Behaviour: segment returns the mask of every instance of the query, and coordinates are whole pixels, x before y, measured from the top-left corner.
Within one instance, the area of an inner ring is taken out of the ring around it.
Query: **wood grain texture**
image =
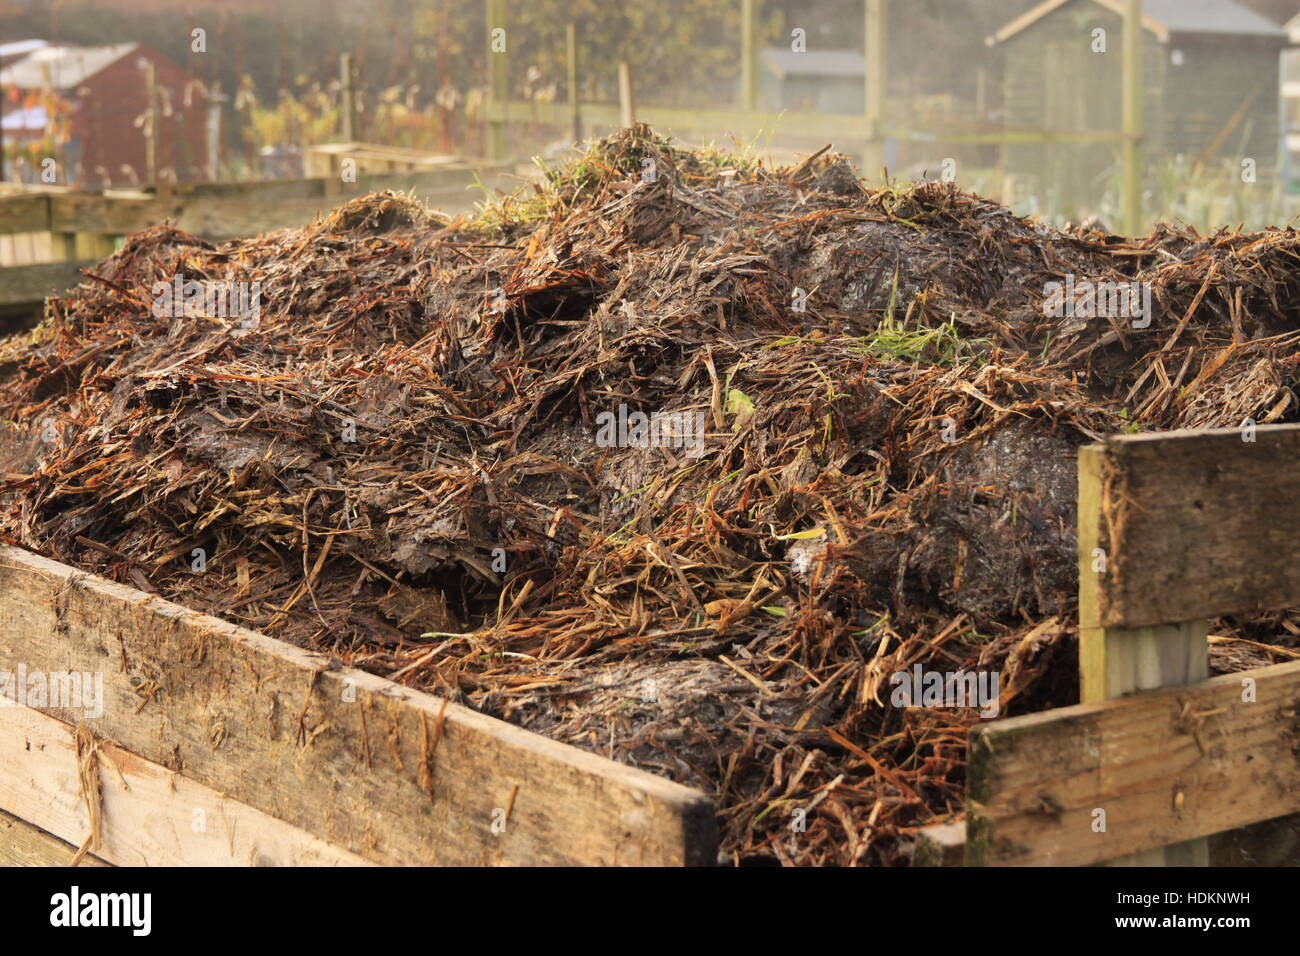
[[[1300,813],[1214,834],[1207,839],[1210,866],[1261,867],[1300,867]],[[965,822],[930,825],[919,832],[913,859],[914,865],[928,867],[964,865],[966,839]],[[1200,841],[1187,841],[1194,844]]]
[[[67,866],[76,854],[77,848],[53,835],[3,811],[0,811],[0,867],[50,867]],[[101,868],[111,866],[93,854],[86,854],[80,862],[79,866]]]
[[[695,790],[557,742],[312,653],[11,547],[0,547],[0,668],[103,673],[103,714],[98,717],[51,707],[38,708],[67,722],[82,721],[100,736],[250,806],[376,862],[395,864],[713,864],[717,850],[713,801]]]
[[[101,741],[93,758],[100,785],[101,842],[95,855],[115,865],[148,866],[310,866],[367,865],[364,859],[112,744]],[[0,809],[74,846],[82,846],[91,830],[78,773],[78,756],[73,727],[25,706],[0,706]],[[71,854],[59,863],[70,863]]]
[[[51,213],[49,195],[39,192],[0,195],[0,234],[14,234],[40,232],[50,231]]]
[[[1081,612],[1093,599],[1099,626],[1132,628],[1300,605],[1300,470],[1300,425],[1256,426],[1252,441],[1244,441],[1241,429],[1197,430],[1108,438],[1101,461],[1098,544],[1106,553],[1107,571],[1081,578]]]
[[[1080,612],[1081,703],[1118,697],[1137,691],[1202,682],[1208,677],[1208,622],[1204,619],[1142,627],[1099,627],[1097,590],[1081,591]],[[1095,551],[1102,533],[1107,447],[1088,446],[1079,451],[1078,467],[1079,495],[1079,580],[1105,576],[1111,568]],[[1204,837],[1167,846],[1148,849],[1107,861],[1110,866],[1209,866],[1209,844]]]
[[[1300,812],[1300,661],[1216,678],[1203,682],[987,723],[972,730],[968,775],[969,799],[966,861],[968,865],[1087,865]],[[1094,832],[1094,810],[1105,810],[1106,832]],[[1254,682],[1255,702],[1243,701],[1247,679]]]
[[[10,306],[41,303],[47,296],[60,295],[84,280],[80,270],[92,268],[99,260],[86,259],[4,267],[0,267],[0,306]]]

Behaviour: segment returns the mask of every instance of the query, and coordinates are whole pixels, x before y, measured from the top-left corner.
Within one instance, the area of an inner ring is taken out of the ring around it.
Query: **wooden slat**
[[[637,107],[637,119],[649,123],[653,128],[681,133],[690,132],[712,136],[721,131],[740,136],[775,133],[792,138],[831,141],[841,147],[868,139],[870,132],[862,114],[746,112],[742,110],[657,107]],[[977,128],[965,129],[951,126],[941,131],[908,128],[886,124],[880,134],[892,139],[930,143],[964,144],[995,143],[1073,144],[1121,142],[1123,134],[1114,130]],[[513,102],[484,104],[483,115],[487,121],[517,124],[543,124],[567,128],[571,120],[566,103]],[[582,121],[591,127],[619,128],[620,121],[619,104],[582,103]]]
[[[95,854],[109,863],[136,866],[299,866],[368,865],[364,859],[112,744],[99,741],[95,759],[100,787],[101,843]],[[79,779],[74,727],[22,705],[0,706],[0,808],[70,844],[82,845],[91,830]]]
[[[1081,587],[1079,612],[1080,634],[1081,703],[1120,697],[1136,691],[1201,682],[1208,678],[1208,623],[1204,618],[1180,623],[1131,628],[1099,626],[1097,605],[1098,587]],[[1111,568],[1094,556],[1101,534],[1107,448],[1095,445],[1081,448],[1078,457],[1079,573],[1081,582],[1105,576]],[[1114,866],[1206,866],[1209,862],[1209,845],[1204,837],[1170,846],[1156,847],[1107,862]]]
[[[1086,865],[1300,812],[1300,661],[1216,678],[1208,681],[988,723],[972,729],[968,782],[967,865]],[[1105,832],[1093,831],[1095,810],[1105,810]],[[1243,702],[1246,679],[1255,681],[1255,702]]]
[[[29,194],[0,194],[0,234],[13,234],[45,232],[50,230],[50,208],[48,196],[42,192]]]
[[[1300,813],[1215,834],[1208,838],[1210,866],[1260,867],[1300,867]],[[916,867],[963,866],[965,854],[966,836],[965,823],[946,823],[929,826],[919,831],[913,860]]]
[[[0,867],[46,867],[67,866],[76,854],[77,848],[37,827],[0,810]],[[103,868],[111,865],[89,852],[79,862],[80,866]]]
[[[480,171],[465,166],[429,171],[360,175],[354,183],[335,178],[242,184],[209,184],[171,191],[165,196],[143,193],[97,193],[72,191],[34,195],[0,195],[0,234],[44,231],[125,235],[168,221],[199,237],[215,240],[254,235],[271,230],[302,225],[353,196],[386,189],[412,191],[425,202],[459,210],[468,209],[478,197],[466,188],[476,182]]]
[[[0,306],[14,306],[42,303],[47,296],[60,295],[83,280],[80,270],[95,265],[98,260],[87,259],[0,268]]]
[[[1107,466],[1113,462],[1111,449],[1105,445],[1091,445],[1080,449],[1078,457],[1078,540],[1081,702],[1090,702],[1115,697],[1134,691],[1204,680],[1208,675],[1208,650],[1205,620],[1145,627],[1102,627],[1099,603],[1116,576],[1115,562],[1103,546],[1105,475]]]
[[[28,670],[98,672],[105,676],[102,717],[54,708],[40,709],[69,722],[82,720],[98,734],[224,794],[376,862],[399,864],[712,864],[717,841],[711,799],[698,792],[351,668],[332,660],[11,547],[0,547],[0,667],[25,662]]]
[[[1105,444],[1102,464],[1099,545],[1106,553],[1106,572],[1081,579],[1081,600],[1095,600],[1100,626],[1133,628],[1300,605],[1300,468],[1300,425],[1257,426],[1253,441],[1245,441],[1239,429],[1182,431],[1111,438]]]

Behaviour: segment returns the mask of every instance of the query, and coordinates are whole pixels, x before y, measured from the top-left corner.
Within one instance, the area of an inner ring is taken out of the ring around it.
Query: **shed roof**
[[[0,59],[29,53],[35,50],[49,45],[47,41],[39,39],[28,39],[30,40],[14,41],[0,44]]]
[[[1143,0],[1143,26],[1164,40],[1172,34],[1200,34],[1269,37],[1285,41],[1286,32],[1268,19],[1232,0]],[[1001,43],[1062,7],[1079,0],[1044,0],[1020,16],[1008,22],[989,39],[990,44]],[[1123,15],[1125,7],[1123,0],[1089,0],[1117,14]]]
[[[112,45],[96,46],[48,45],[36,49],[4,68],[0,73],[0,85],[28,89],[40,89],[48,85],[57,90],[71,89],[138,48],[136,42]]]
[[[1300,13],[1298,13],[1283,25],[1283,29],[1287,32],[1289,38],[1292,44],[1300,44]]]
[[[788,49],[776,48],[766,48],[761,51],[760,58],[779,77],[792,76],[864,76],[866,63],[864,55],[858,52],[845,50],[829,50],[798,53]]]

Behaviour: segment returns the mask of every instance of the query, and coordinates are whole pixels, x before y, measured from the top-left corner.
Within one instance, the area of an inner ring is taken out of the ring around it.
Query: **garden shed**
[[[1233,0],[1145,0],[1143,5],[1144,51],[1144,137],[1148,184],[1171,176],[1186,179],[1180,169],[1238,166],[1246,159],[1253,160],[1259,183],[1267,182],[1279,155],[1279,57],[1288,40],[1283,29]],[[1003,26],[988,41],[1004,47],[1006,122],[1010,130],[1118,133],[1122,123],[1123,0],[1045,0]],[[1093,212],[1080,207],[1084,196],[1100,196],[1118,182],[1119,139],[1109,142],[1010,143],[1003,158],[1018,201],[1033,194],[1046,206],[1068,214]]]

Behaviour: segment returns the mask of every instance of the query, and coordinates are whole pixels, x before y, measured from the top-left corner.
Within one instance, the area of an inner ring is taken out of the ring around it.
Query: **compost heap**
[[[10,427],[0,464],[0,537],[18,545],[461,702],[524,727],[705,790],[716,796],[724,856],[735,863],[888,864],[910,860],[918,828],[963,813],[965,740],[975,709],[892,706],[889,675],[914,668],[1000,672],[1003,716],[1077,701],[1075,448],[1111,432],[1296,420],[1300,238],[1291,230],[1203,235],[1167,226],[1136,242],[1085,229],[1053,230],[945,183],[864,189],[846,160],[828,153],[774,172],[742,155],[685,151],[639,126],[599,143],[541,184],[454,222],[392,192],[356,199],[309,226],[215,246],[165,226],[134,235],[66,298],[51,301],[43,324],[0,345],[0,415]],[[1044,287],[1063,278],[1150,283],[1155,319],[1142,331],[1126,320],[1044,314]],[[1296,657],[1297,614],[1214,622],[1211,666],[1222,672]],[[260,320],[155,316],[155,285],[177,278],[259,283]],[[600,415],[619,409],[704,414],[703,448],[611,447],[596,441]]]

